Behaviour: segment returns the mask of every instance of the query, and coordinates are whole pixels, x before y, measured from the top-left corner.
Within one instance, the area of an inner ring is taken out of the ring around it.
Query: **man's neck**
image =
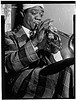
[[[23,26],[30,30],[31,30],[30,26],[26,23],[23,23]]]

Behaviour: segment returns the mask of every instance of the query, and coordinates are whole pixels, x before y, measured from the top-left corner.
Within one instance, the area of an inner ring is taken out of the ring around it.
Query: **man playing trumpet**
[[[44,12],[44,8],[43,4],[23,4],[23,13],[22,11],[23,17],[23,23],[21,27],[16,31],[7,32],[5,35],[5,42],[6,46],[5,51],[6,49],[5,55],[6,67],[8,76],[8,80],[9,86],[8,84],[9,90],[9,94],[10,92],[13,96],[13,98],[53,98],[53,96],[55,92],[55,88],[57,83],[57,78],[58,80],[59,73],[57,73],[53,75],[48,75],[48,71],[46,76],[44,75],[40,75],[40,71],[46,67],[46,65],[48,65],[56,62],[57,59],[57,61],[62,60],[62,58],[61,56],[58,48],[52,44],[51,51],[51,53],[48,49],[50,48],[45,48],[45,45],[44,46],[42,45],[47,43],[43,41],[46,33],[47,31],[48,36],[48,37],[52,43],[55,42],[56,40],[54,41],[54,35],[56,36],[55,34],[53,34],[51,35],[48,31],[45,30],[50,30],[50,26],[51,20],[49,19],[42,21],[42,19]],[[44,47],[45,55],[44,54],[42,50],[43,50]],[[60,38],[58,35],[57,36],[59,37]],[[58,45],[60,45],[59,43]],[[49,52],[46,52],[47,51]],[[59,58],[56,58],[57,57]]]

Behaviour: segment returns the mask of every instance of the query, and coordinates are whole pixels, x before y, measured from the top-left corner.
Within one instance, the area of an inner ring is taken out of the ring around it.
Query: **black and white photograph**
[[[1,83],[2,99],[75,99],[75,20],[76,14],[75,1],[24,1],[1,1],[1,60]]]

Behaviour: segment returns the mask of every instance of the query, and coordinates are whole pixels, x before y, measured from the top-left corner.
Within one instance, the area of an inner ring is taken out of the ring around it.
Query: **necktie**
[[[31,30],[29,34],[30,34],[30,39],[34,38],[33,37],[33,32]]]
[[[34,39],[36,35],[36,32],[34,31],[30,31],[30,39]]]

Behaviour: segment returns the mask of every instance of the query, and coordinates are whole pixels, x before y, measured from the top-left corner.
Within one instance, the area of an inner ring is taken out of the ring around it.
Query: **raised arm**
[[[25,68],[27,69],[29,67],[29,63],[30,64],[35,61],[39,59],[39,58],[32,45],[32,42],[30,40],[21,47],[20,48],[17,40],[15,37],[16,37],[15,34],[11,33],[9,34],[11,35],[7,34],[5,36],[5,64],[8,71],[11,71],[15,72],[13,71],[17,72]]]

